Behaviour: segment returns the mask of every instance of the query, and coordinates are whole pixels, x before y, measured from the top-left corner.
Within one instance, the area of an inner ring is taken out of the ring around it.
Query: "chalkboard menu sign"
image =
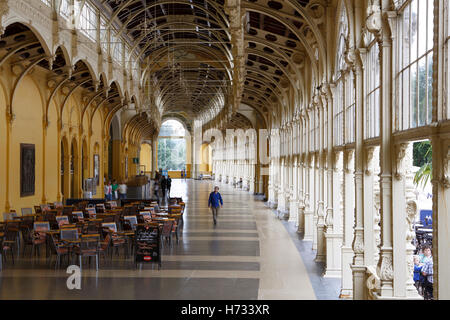
[[[141,263],[158,263],[159,270],[161,267],[161,261],[160,238],[160,231],[158,226],[138,226],[135,236],[136,246],[136,253],[135,260],[136,264]]]

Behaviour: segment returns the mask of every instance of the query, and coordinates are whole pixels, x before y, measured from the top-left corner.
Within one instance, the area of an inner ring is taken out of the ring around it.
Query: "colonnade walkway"
[[[106,264],[102,258],[99,272],[95,271],[94,262],[91,267],[84,266],[80,290],[68,290],[66,283],[68,276],[64,267],[55,271],[54,267],[47,264],[44,254],[40,260],[32,262],[29,258],[22,258],[13,266],[9,263],[0,274],[0,300],[9,299],[222,299],[230,300],[249,299],[337,299],[339,294],[339,280],[324,279],[320,277],[320,267],[312,261],[311,246],[305,245],[287,222],[282,222],[260,201],[248,192],[237,190],[227,184],[219,184],[225,204],[220,213],[217,226],[214,226],[207,204],[209,193],[215,185],[214,181],[173,180],[171,196],[176,197],[182,196],[186,203],[183,231],[179,244],[164,249],[162,268],[159,272],[156,266],[146,265],[136,270],[131,259],[114,256],[113,261]]]

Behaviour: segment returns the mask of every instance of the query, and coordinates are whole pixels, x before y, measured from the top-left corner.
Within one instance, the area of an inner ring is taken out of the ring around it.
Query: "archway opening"
[[[168,174],[173,178],[177,178],[181,177],[181,172],[186,171],[187,157],[187,133],[182,123],[176,120],[167,120],[162,124],[158,141],[158,167],[162,172],[164,174]]]

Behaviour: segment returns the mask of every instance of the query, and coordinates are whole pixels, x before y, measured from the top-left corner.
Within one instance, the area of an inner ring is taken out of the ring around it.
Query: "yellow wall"
[[[9,180],[10,190],[10,202],[12,207],[19,211],[21,207],[31,207],[37,204],[41,203],[42,195],[42,186],[41,188],[43,169],[42,156],[43,152],[42,148],[43,144],[43,132],[42,128],[43,110],[41,95],[36,84],[30,76],[26,76],[22,81],[17,91],[13,104],[13,112],[16,117],[13,123],[11,133],[11,139],[10,158],[11,163]],[[21,198],[20,195],[20,143],[35,144],[35,195]]]
[[[60,111],[66,96],[59,91],[51,102],[47,111],[47,100],[51,91],[48,87],[46,71],[38,67],[20,81],[12,105],[15,118],[12,123],[8,140],[8,122],[6,114],[6,109],[16,76],[11,73],[11,69],[6,63],[0,71],[0,213],[13,208],[19,212],[21,208],[34,206],[46,202],[62,201],[61,196],[66,188],[65,200],[73,194],[77,197],[82,197],[82,156],[83,141],[86,141],[85,159],[85,178],[90,178],[94,176],[93,158],[96,153],[100,155],[100,183],[97,189],[97,198],[103,197],[103,181],[104,165],[107,160],[107,154],[104,150],[105,144],[103,138],[105,115],[103,109],[98,109],[92,119],[92,135],[90,135],[90,124],[91,111],[88,111],[82,121],[81,112],[85,104],[82,92],[76,92],[70,97],[60,115]],[[35,145],[35,194],[27,197],[20,197],[20,147],[22,143]],[[74,175],[73,192],[69,171],[69,162],[72,143],[76,146],[74,152],[77,156],[75,165],[76,171]],[[61,185],[60,165],[61,153],[66,156],[64,185]],[[137,155],[137,147],[131,146],[130,160]],[[61,150],[60,146],[63,139],[66,143],[66,150]],[[48,126],[45,128],[44,119],[47,112]],[[131,165],[130,173],[134,171]],[[8,141],[10,146],[8,155]],[[1,214],[0,220],[4,218]]]
[[[100,183],[97,189],[97,194],[95,198],[103,198],[103,186],[102,184],[103,180],[103,176],[101,168],[101,164],[106,161],[106,168],[108,164],[107,159],[107,152],[104,154],[101,153],[101,146],[103,145],[102,140],[102,132],[103,128],[101,115],[99,111],[97,111],[93,118],[92,123],[92,134],[90,142],[90,150],[95,151],[91,153],[89,161],[93,164],[90,165],[90,176],[93,177],[94,175],[94,170],[93,166],[94,160],[94,153],[98,147],[98,153],[100,157]]]
[[[45,176],[46,180],[46,199],[58,199],[58,178],[60,181],[61,176],[57,169],[58,167],[58,162],[60,162],[60,157],[58,154],[58,149],[60,142],[55,138],[58,134],[57,124],[58,120],[56,105],[52,103],[49,109],[49,120],[50,124],[47,130],[46,139],[46,152],[45,156],[46,174]]]
[[[151,171],[152,167],[152,146],[146,143],[145,143],[141,145],[140,156],[140,163],[141,167],[143,164],[145,167],[145,172],[147,172]],[[142,166],[140,170],[144,170]]]
[[[212,152],[211,148],[209,144],[204,144],[201,146],[202,162],[199,166],[199,171],[202,172],[211,172],[212,170]]]

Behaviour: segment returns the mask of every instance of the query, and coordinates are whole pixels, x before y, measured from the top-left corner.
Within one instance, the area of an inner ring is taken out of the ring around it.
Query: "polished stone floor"
[[[29,258],[21,258],[14,266],[7,262],[0,274],[0,300],[9,299],[203,299],[211,300],[299,299],[337,299],[339,294],[338,289],[338,281],[320,278],[320,266],[309,261],[310,251],[288,224],[279,220],[263,203],[248,193],[224,184],[219,184],[225,204],[219,215],[217,226],[214,226],[207,204],[209,193],[215,185],[213,181],[174,180],[170,196],[183,198],[187,203],[181,240],[171,248],[165,247],[163,251],[163,261],[161,271],[151,265],[144,265],[136,270],[131,259],[127,260],[123,257],[114,257],[111,262],[101,260],[100,271],[95,271],[95,266],[84,265],[80,290],[68,290],[66,283],[68,276],[64,267],[58,270],[48,266],[44,257],[37,261],[32,262]]]

